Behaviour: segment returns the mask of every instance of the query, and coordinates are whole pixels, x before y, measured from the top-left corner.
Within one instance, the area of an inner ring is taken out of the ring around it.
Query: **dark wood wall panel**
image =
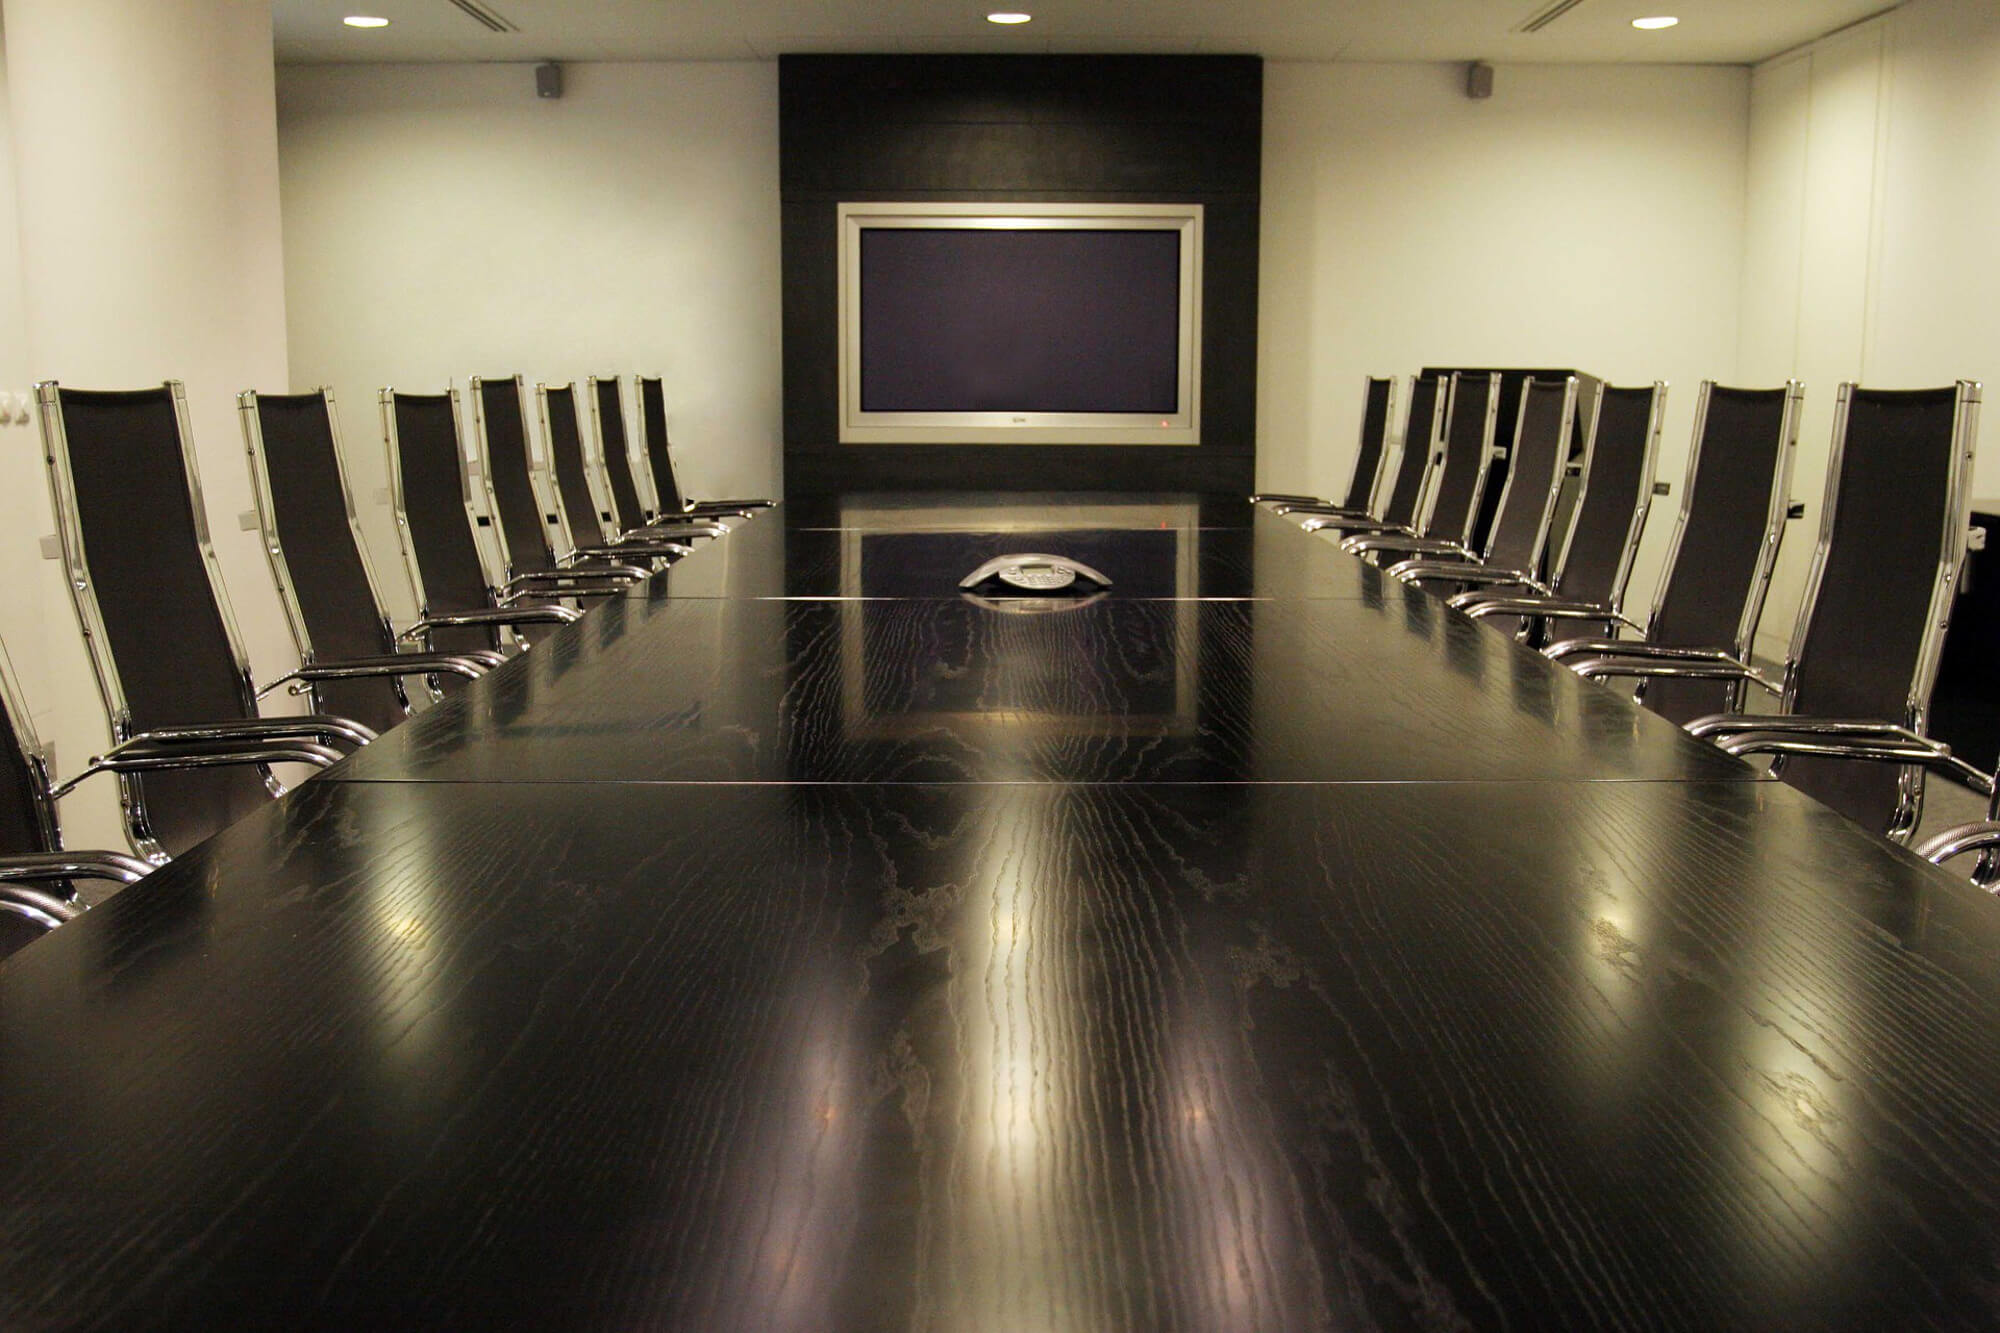
[[[837,490],[894,488],[1248,490],[1254,471],[1256,349],[1262,66],[1255,57],[1043,56],[868,56],[785,56],[780,63],[784,380],[786,493],[797,498]],[[839,445],[835,206],[869,200],[1044,202],[1195,202],[1205,206],[1202,442],[1199,446]]]

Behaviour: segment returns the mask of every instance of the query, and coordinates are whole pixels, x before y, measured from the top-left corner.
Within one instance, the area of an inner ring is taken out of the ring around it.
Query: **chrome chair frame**
[[[664,377],[634,376],[634,386],[640,408],[637,415],[636,456],[643,464],[652,495],[657,518],[648,525],[649,529],[666,520],[685,521],[708,517],[726,517],[753,518],[758,510],[774,507],[777,501],[765,498],[697,500],[689,497],[680,485],[670,441],[665,436]],[[645,402],[648,384],[655,386],[661,398],[662,437],[658,454],[666,463],[667,480],[682,502],[678,510],[668,509],[660,482],[659,469],[654,460]]]
[[[290,693],[307,695],[315,712],[320,709],[317,681],[388,677],[396,698],[407,714],[411,704],[403,682],[413,676],[423,680],[432,700],[443,697],[433,682],[438,673],[474,679],[503,660],[497,653],[440,653],[425,651],[323,661],[316,654],[279,533],[256,390],[238,394],[238,406],[262,544],[301,666],[265,684],[256,694],[259,700],[287,685]],[[385,643],[397,643],[398,637],[384,603],[361,528],[343,460],[339,420],[332,388],[324,386],[316,390],[324,404],[345,518]]]
[[[1688,650],[1653,644],[1670,589],[1697,493],[1711,391],[1717,386],[1711,379],[1700,386],[1681,503],[1646,623],[1641,627],[1619,612],[1613,624],[1640,631],[1641,640],[1620,640],[1614,636],[1567,640],[1544,649],[1544,655],[1593,678],[1629,674],[1643,681],[1647,676],[1737,680],[1733,703],[1740,708],[1742,683],[1753,684],[1775,694],[1779,687],[1757,673],[1742,674],[1718,668],[1711,649]],[[1804,383],[1789,379],[1780,424],[1781,437],[1763,537],[1735,636],[1723,656],[1747,662],[1780,550],[1786,523],[1800,512],[1789,497],[1804,397]],[[1582,605],[1573,608],[1550,604],[1534,612],[1550,618],[1602,619],[1605,608]],[[1634,668],[1628,672],[1609,669],[1609,659],[1615,657]],[[1634,654],[1642,649],[1652,661],[1638,661]]]
[[[1435,532],[1441,517],[1437,512],[1443,490],[1454,465],[1451,436],[1462,388],[1471,381],[1462,372],[1454,372],[1450,381],[1439,463],[1428,480],[1421,516],[1410,532],[1354,530],[1349,524],[1335,524],[1352,533],[1341,540],[1340,549],[1356,555],[1380,555],[1386,552],[1408,552],[1424,554],[1470,553],[1469,544],[1478,519],[1491,465],[1506,452],[1495,444],[1500,381],[1499,373],[1488,373],[1476,457],[1470,461],[1475,470],[1464,515],[1459,520],[1457,536],[1436,537]]]
[[[1495,594],[1487,588],[1474,588],[1449,598],[1447,604],[1476,620],[1505,614],[1523,619],[1517,637],[1526,638],[1541,617],[1602,620],[1608,629],[1618,623],[1640,628],[1624,617],[1622,610],[1629,579],[1651,510],[1658,448],[1663,431],[1667,389],[1666,381],[1654,381],[1639,473],[1641,480],[1607,601],[1597,602],[1560,596],[1569,566],[1578,525],[1573,517],[1547,583],[1496,576],[1472,576],[1466,581],[1487,584],[1510,584],[1530,590],[1525,594]],[[1580,481],[1571,515],[1581,515],[1590,499],[1605,385],[1600,381],[1596,390],[1582,458],[1574,466]],[[1699,430],[1689,463],[1690,477],[1699,451]],[[1691,488],[1683,487],[1684,502]],[[1705,408],[1697,407],[1698,420]]]
[[[1386,491],[1377,495],[1378,507],[1371,514],[1359,514],[1342,505],[1330,503],[1303,503],[1274,499],[1273,512],[1282,515],[1300,515],[1303,530],[1310,532],[1334,529],[1343,531],[1414,532],[1443,461],[1443,438],[1450,384],[1449,378],[1434,381],[1428,423],[1416,421],[1419,377],[1412,377],[1405,425],[1398,445],[1392,452],[1384,440],[1384,472],[1388,479]],[[1415,490],[1406,522],[1389,517],[1387,511],[1394,506],[1395,494],[1409,470],[1415,469]],[[1418,429],[1424,429],[1423,443],[1415,455],[1411,453],[1411,434]],[[1385,431],[1393,428],[1394,415],[1385,418]],[[1386,460],[1393,451],[1396,461],[1392,470]]]
[[[27,772],[29,798],[43,850],[0,854],[0,911],[26,920],[45,932],[75,918],[87,907],[72,885],[78,879],[130,884],[145,876],[154,866],[121,852],[64,849],[48,752],[33,729],[30,713],[4,650],[0,650],[0,707]]]
[[[154,834],[136,773],[249,764],[256,768],[266,790],[275,798],[288,790],[269,768],[273,762],[297,762],[325,768],[343,757],[337,745],[357,747],[375,738],[374,731],[350,720],[322,714],[261,718],[251,665],[222,583],[218,559],[210,539],[183,382],[164,382],[173,406],[184,480],[201,563],[231,658],[243,717],[138,730],[135,725],[88,564],[58,381],[40,382],[36,389],[52,503],[69,594],[81,628],[113,743],[103,754],[90,757],[78,776],[50,790],[57,799],[101,771],[118,774],[121,816],[130,845],[147,863],[162,864],[170,858]]]
[[[1797,755],[1900,764],[1897,804],[1883,836],[1904,843],[1915,833],[1922,814],[1923,776],[1927,770],[1946,772],[1990,793],[1992,779],[1950,752],[1949,745],[1925,736],[1930,702],[1970,532],[1970,489],[1983,387],[1976,381],[1957,381],[1951,450],[1957,462],[1948,474],[1942,536],[1926,616],[1926,627],[1912,671],[1901,719],[1812,718],[1793,715],[1804,657],[1818,605],[1838,512],[1841,475],[1855,383],[1839,385],[1819,533],[1778,688],[1780,711],[1777,716],[1736,713],[1715,714],[1688,722],[1686,730],[1735,755],[1774,755],[1773,775],[1782,776],[1785,757]],[[1711,663],[1718,669],[1751,670],[1746,654],[1738,661]]]
[[[473,439],[495,543],[503,564],[502,585],[511,591],[525,585],[528,580],[541,580],[545,595],[572,597],[616,594],[653,576],[652,568],[620,562],[596,562],[567,567],[541,525],[533,534],[510,533],[494,481],[494,448],[481,389],[492,381],[475,376],[468,379],[468,392],[473,408]],[[561,525],[560,507],[546,488],[546,468],[529,423],[528,398],[523,376],[518,373],[506,378],[513,386],[522,425],[521,444],[529,489],[537,511],[550,527]],[[531,543],[538,544],[550,567],[546,570],[521,570],[514,551]],[[510,600],[535,593],[514,591]]]
[[[585,382],[589,406],[590,433],[585,440],[587,473],[595,479],[600,522],[613,543],[629,538],[683,541],[713,539],[728,535],[729,529],[717,516],[677,522],[659,516],[656,510],[648,510],[639,492],[639,466],[634,460],[629,445],[631,436],[625,425],[628,419],[622,376],[588,377]],[[610,476],[610,447],[601,401],[601,387],[608,385],[617,404],[625,473],[634,493],[635,513],[624,515]]]
[[[551,391],[570,393],[573,409],[578,390],[574,381],[553,385],[538,380],[533,389],[542,439],[548,450],[549,496],[562,544],[555,553],[558,566],[582,560],[647,560],[660,569],[693,552],[688,540],[726,535],[728,529],[713,523],[694,524],[670,536],[659,532],[620,534],[619,538],[602,543],[578,544],[555,459],[555,434],[549,408]],[[611,511],[597,487],[597,475],[602,463],[594,467],[582,436],[582,419],[577,414],[578,447],[587,494],[581,500],[605,524]]]
[[[1517,465],[1510,468],[1499,498],[1496,515],[1483,550],[1475,553],[1450,542],[1411,544],[1406,548],[1423,554],[1391,564],[1385,572],[1405,582],[1444,581],[1467,582],[1466,576],[1486,575],[1486,582],[1502,580],[1534,587],[1566,472],[1568,445],[1574,434],[1579,381],[1574,375],[1564,379],[1555,457],[1532,539],[1532,553],[1526,568],[1510,569],[1490,564],[1508,512],[1508,501],[1520,475],[1518,458],[1527,420],[1532,379],[1523,383],[1514,435]],[[1597,381],[1594,399],[1601,400],[1603,384]],[[1593,400],[1593,428],[1596,404]]]
[[[412,538],[402,469],[400,440],[395,419],[396,389],[386,386],[378,392],[392,508],[401,556],[417,610],[416,621],[400,633],[399,640],[423,638],[441,628],[484,628],[494,635],[496,644],[504,631],[517,648],[526,644],[514,632],[523,624],[565,624],[582,618],[577,609],[556,605],[512,606],[517,597],[532,595],[542,587],[538,580],[518,581],[504,589],[495,587],[477,538],[478,521],[471,499],[471,482],[464,448],[458,392],[454,387],[445,392],[450,408],[461,503],[467,530],[487,588],[488,607],[441,612],[431,606]]]
[[[1397,452],[1391,447],[1397,404],[1397,382],[1395,377],[1366,376],[1364,380],[1363,410],[1361,420],[1362,438],[1350,476],[1348,495],[1350,501],[1361,482],[1360,472],[1367,455],[1368,402],[1378,384],[1385,386],[1384,409],[1373,474],[1369,479],[1364,505],[1360,507],[1314,496],[1279,493],[1255,493],[1247,499],[1253,505],[1287,506],[1277,512],[1290,512],[1290,508],[1310,508],[1312,512],[1329,514],[1338,511],[1371,518],[1379,516],[1383,479],[1389,472],[1390,458]]]

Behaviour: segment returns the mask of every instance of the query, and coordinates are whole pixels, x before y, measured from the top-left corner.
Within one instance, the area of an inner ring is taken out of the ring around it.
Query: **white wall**
[[[1406,376],[1425,364],[1572,365],[1620,383],[1671,382],[1660,473],[1679,483],[1699,380],[1735,375],[1750,77],[1742,67],[1500,66],[1490,101],[1464,98],[1461,66],[1277,63],[1266,65],[1264,142],[1258,484],[1267,489],[1343,494],[1356,448],[1362,378],[1369,373]],[[1631,588],[1635,599],[1649,598],[1669,526],[1661,512],[1650,526]]]
[[[279,116],[292,386],[334,385],[340,406],[351,480],[386,596],[407,598],[382,489],[387,483],[375,393],[384,384],[431,393],[473,375],[521,374],[553,382],[605,373],[664,375],[682,480],[698,495],[777,495],[781,489],[777,96],[775,63],[613,63],[566,65],[563,99],[537,100],[528,65],[286,67],[279,71]]]
[[[214,544],[256,675],[267,679],[297,662],[258,542],[237,527],[234,515],[252,505],[233,395],[247,386],[284,382],[286,359],[270,16],[268,0],[4,0],[17,252],[0,231],[0,257],[18,261],[21,353],[25,374],[81,387],[124,388],[185,380]],[[39,624],[19,606],[0,606],[4,633],[66,775],[104,745],[105,719],[65,596],[45,600]],[[0,475],[17,523],[0,554],[7,577],[51,587],[52,567],[30,562],[33,537],[53,529],[42,506],[45,484],[10,463]],[[101,779],[66,801],[62,812],[71,845],[121,845],[113,786]],[[8,283],[0,280],[0,344],[10,319]]]
[[[1879,387],[1916,387],[2000,376],[2000,267],[1994,263],[1995,218],[2000,216],[2000,9],[1987,0],[1911,0],[1898,10],[1760,66],[1753,72],[1751,189],[1746,224],[1742,340],[1743,374],[1760,382],[1795,375],[1807,384],[1808,402],[1794,495],[1810,504],[1807,521],[1792,528],[1760,636],[1762,651],[1779,656],[1795,615],[1818,519],[1836,385],[1849,379]],[[1983,417],[1974,494],[2000,502],[2000,418],[1990,409]]]

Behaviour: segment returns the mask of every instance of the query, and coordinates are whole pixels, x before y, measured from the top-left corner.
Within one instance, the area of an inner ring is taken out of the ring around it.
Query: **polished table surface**
[[[1155,1329],[1993,1326],[2000,1299],[2000,923],[1985,895],[1339,554],[1324,540],[1213,501],[1042,501],[1040,529],[1003,501],[947,508],[879,497],[761,517],[0,966],[0,1328]],[[1083,557],[1133,592],[1031,616],[969,605],[950,591],[993,544]],[[929,560],[865,542],[869,531],[928,539]],[[1174,595],[1141,595],[1175,561]]]

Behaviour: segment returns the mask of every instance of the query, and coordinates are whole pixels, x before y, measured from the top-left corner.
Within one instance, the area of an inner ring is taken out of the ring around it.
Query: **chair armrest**
[[[736,499],[706,499],[689,501],[682,512],[689,514],[698,514],[710,512],[729,512],[774,508],[777,502],[773,499],[752,497]]]
[[[51,931],[82,914],[86,907],[80,900],[30,887],[28,883],[40,880],[61,880],[69,877],[52,873],[42,874],[7,875],[6,866],[26,858],[0,857],[0,901],[11,914],[26,918],[44,932]],[[74,878],[101,878],[101,876],[78,872]]]
[[[517,576],[500,589],[503,604],[525,596],[569,596],[622,591],[653,576],[649,571],[638,577],[615,571],[579,570],[572,572],[542,573]]]
[[[1528,593],[1510,594],[1516,599],[1531,595],[1538,597],[1546,595],[1546,587],[1533,576],[1522,571],[1481,566],[1473,567],[1461,567],[1455,576],[1458,581],[1475,586],[1448,599],[1447,604],[1457,609],[1466,609],[1480,600],[1508,595],[1482,591],[1483,588],[1506,586],[1529,589]]]
[[[555,574],[562,577],[619,579],[629,582],[639,582],[654,576],[656,569],[627,562],[634,552],[620,551],[611,556],[603,556],[575,553]],[[541,575],[525,575],[521,578],[546,577]]]
[[[1378,535],[1360,535],[1347,537],[1339,544],[1342,550],[1357,554],[1386,551],[1405,551],[1428,555],[1452,557],[1470,560],[1476,558],[1462,544],[1438,539],[1430,539],[1393,533],[1385,533]]]
[[[1913,849],[1917,854],[1934,863],[1939,863],[1964,853],[1976,851],[1991,853],[2000,847],[2000,821],[1989,819],[1955,826],[1942,830]],[[2000,881],[1990,878],[1983,879],[1976,872],[1973,881],[1990,892],[2000,890]]]
[[[1674,647],[1613,641],[1611,649],[1590,653],[1547,654],[1587,679],[1610,677],[1645,677],[1744,680],[1774,694],[1781,693],[1779,686],[1723,649]]]
[[[0,856],[0,883],[14,884],[81,879],[101,880],[129,884],[147,875],[154,867],[146,862],[125,854],[108,851],[57,851]],[[69,916],[76,915],[76,905],[55,897],[56,902],[69,909]]]
[[[1274,505],[1274,511],[1282,515],[1295,514],[1349,517],[1359,519],[1372,519],[1373,515],[1366,511],[1325,500],[1301,499],[1279,499]]]
[[[1346,518],[1334,517],[1308,517],[1300,525],[1304,531],[1313,532],[1332,530],[1358,533],[1401,534],[1414,538],[1414,532],[1407,527],[1363,517]]]
[[[293,762],[327,768],[344,757],[339,750],[315,741],[279,735],[230,739],[155,739],[138,736],[102,756],[93,756],[77,776],[50,789],[51,798],[62,797],[99,772],[137,772]]]
[[[376,732],[362,723],[330,714],[310,714],[287,717],[230,719],[216,722],[176,724],[152,728],[138,733],[105,753],[112,756],[145,743],[169,745],[190,742],[233,742],[275,740],[304,740],[332,744],[364,745],[378,738]]]
[[[681,542],[662,539],[658,540],[635,540],[600,546],[580,546],[573,549],[572,555],[614,559],[647,556],[676,559],[693,553],[693,548]]]
[[[1410,558],[1390,564],[1384,572],[1407,582],[1446,581],[1465,583],[1481,582],[1480,575],[1488,575],[1486,582],[1505,582],[1532,587],[1532,576],[1523,571],[1493,570],[1485,566],[1448,558],[1442,559]]]
[[[468,654],[410,653],[313,663],[271,681],[256,693],[259,701],[288,683],[294,684],[294,693],[302,692],[297,686],[319,680],[355,679],[409,675],[452,674],[471,679],[484,674],[490,664]]]
[[[668,541],[713,540],[727,536],[731,530],[723,523],[706,521],[691,523],[677,523],[662,521],[636,529],[619,540],[641,542]]]
[[[1257,493],[1248,496],[1248,502],[1254,505],[1268,504],[1277,505],[1326,505],[1330,502],[1321,497],[1284,493]]]
[[[1745,714],[1715,714],[1693,720],[1684,727],[1690,734],[1712,740],[1727,753],[1740,756],[1751,754],[1796,755],[1918,765],[1957,776],[1984,794],[1992,794],[1993,777],[1951,754],[1949,746],[1893,722],[1865,719],[1833,719]]]
[[[566,624],[581,619],[582,613],[572,608],[556,606],[537,606],[533,607],[495,607],[456,612],[435,613],[400,633],[399,639],[409,639],[426,635],[434,629],[469,627],[503,627],[521,624]]]

